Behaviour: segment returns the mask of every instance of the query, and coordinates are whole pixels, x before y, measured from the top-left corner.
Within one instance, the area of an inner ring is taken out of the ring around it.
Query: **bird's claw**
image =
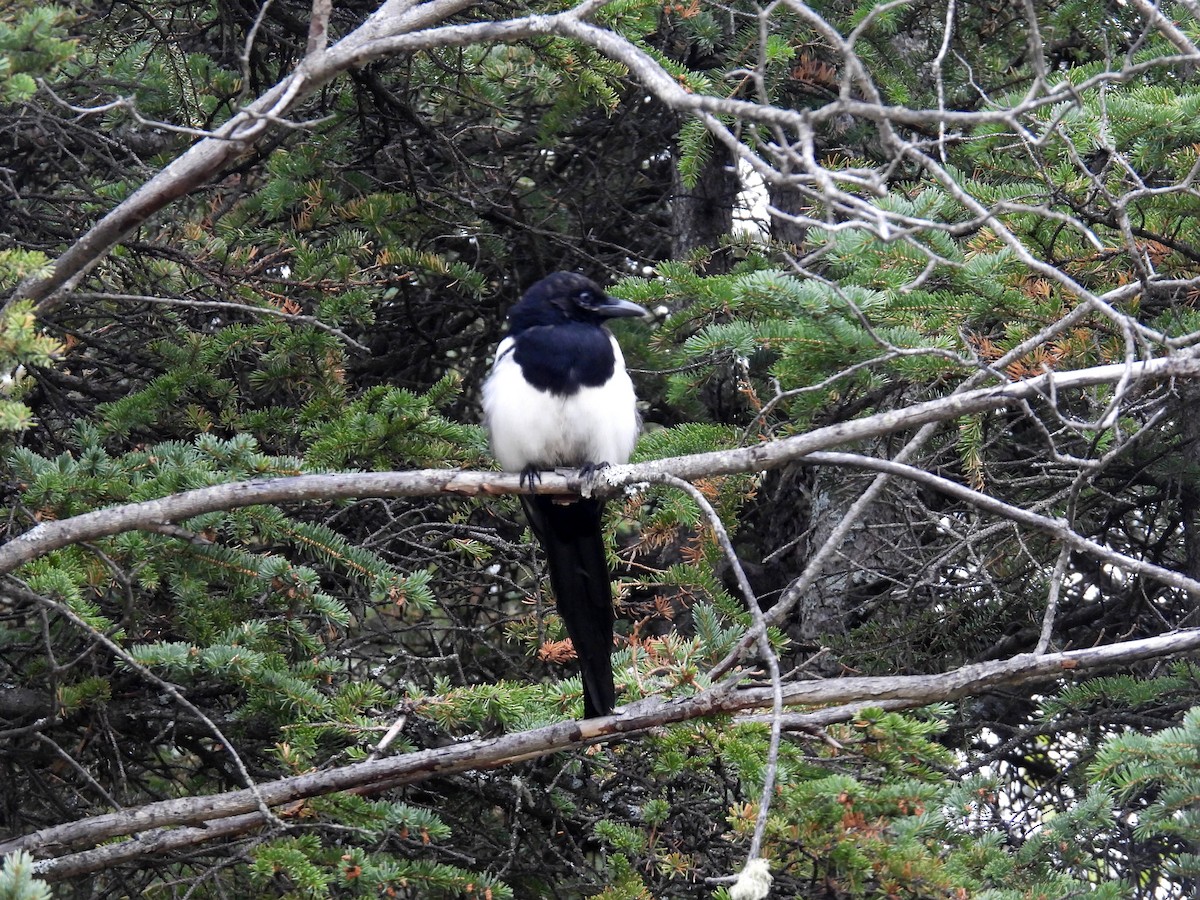
[[[583,464],[579,469],[579,478],[586,480],[592,480],[601,471],[609,467],[610,463],[604,461],[600,462],[588,462]]]
[[[524,468],[520,473],[519,482],[520,487],[529,489],[531,493],[535,493],[537,487],[541,481],[541,469],[535,464],[531,463]]]
[[[582,465],[579,469],[579,477],[581,480],[581,495],[586,498],[592,496],[594,483],[597,476],[601,471],[611,466],[607,461],[602,461],[597,463],[589,462]]]

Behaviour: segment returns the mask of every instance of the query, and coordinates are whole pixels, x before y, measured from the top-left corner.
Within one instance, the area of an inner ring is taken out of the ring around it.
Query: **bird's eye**
[[[595,299],[595,295],[593,291],[589,290],[584,290],[579,295],[579,301],[586,305],[594,303]]]

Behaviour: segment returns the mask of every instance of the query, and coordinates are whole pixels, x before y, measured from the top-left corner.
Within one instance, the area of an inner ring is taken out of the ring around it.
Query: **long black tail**
[[[616,701],[611,661],[614,617],[609,574],[603,541],[601,523],[603,502],[587,498],[564,504],[549,497],[533,495],[521,498],[532,528],[546,552],[551,583],[559,612],[576,651],[583,683],[585,717],[590,718],[610,714]]]

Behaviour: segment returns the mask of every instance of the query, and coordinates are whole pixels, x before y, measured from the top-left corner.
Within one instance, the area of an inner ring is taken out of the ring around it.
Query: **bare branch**
[[[806,456],[806,462],[853,467],[896,475],[933,488],[988,512],[1051,535],[1068,547],[1125,570],[1145,575],[1194,597],[1200,597],[1200,582],[1178,572],[1134,557],[1086,538],[1073,531],[1065,521],[1040,515],[1024,508],[1012,505],[922,469],[893,461],[846,453],[818,452]],[[776,624],[773,607],[770,624]]]
[[[716,451],[609,468],[590,479],[580,479],[577,474],[546,474],[537,489],[540,494],[615,493],[619,488],[667,474],[687,480],[714,475],[767,471],[824,449],[1049,396],[1050,389],[1061,391],[1127,381],[1131,384],[1200,375],[1200,356],[1180,356],[1145,361],[1131,366],[1116,364],[1047,375],[991,388],[973,390],[829,426],[776,441],[733,450]],[[516,474],[433,469],[407,472],[368,472],[306,475],[231,483],[189,491],[154,500],[116,506],[57,521],[44,522],[0,546],[0,574],[11,572],[19,565],[64,546],[137,529],[152,529],[208,512],[240,508],[257,504],[378,497],[424,496],[441,493],[469,496],[528,492]]]
[[[470,5],[471,0],[435,0],[415,6],[405,0],[387,0],[362,26],[322,52],[305,56],[295,71],[182,154],[100,220],[57,258],[49,276],[31,278],[20,284],[8,302],[24,299],[51,305],[71,291],[111,248],[158,211],[216,177],[251,147],[287,121],[285,117],[302,100],[346,70],[388,54],[482,42],[504,42],[552,32],[559,21],[592,11],[592,2],[557,16],[528,16],[503,22],[433,28],[427,26]]]
[[[758,633],[757,644],[759,655],[767,667],[772,690],[771,733],[755,829],[748,852],[748,863],[760,856],[777,774],[783,702],[782,681],[778,657],[770,643],[762,610],[719,515],[701,491],[689,482],[664,473],[653,480],[676,487],[689,495],[705,516],[714,535],[733,571]]]
[[[383,57],[439,47],[508,42],[546,35],[575,38],[626,66],[651,94],[670,108],[700,117],[718,138],[737,146],[737,153],[770,182],[810,183],[822,206],[837,210],[850,227],[871,227],[884,239],[892,238],[894,216],[872,205],[861,193],[878,194],[884,189],[880,172],[828,169],[817,160],[814,129],[823,123],[851,116],[876,123],[887,143],[918,161],[971,211],[993,226],[1023,259],[1040,271],[1045,270],[1003,227],[995,215],[964,192],[938,164],[895,134],[895,126],[921,128],[935,121],[944,139],[944,129],[1002,122],[1021,134],[1020,117],[1047,106],[1072,102],[1081,92],[1102,84],[1126,82],[1148,66],[1159,67],[1197,59],[1197,49],[1149,2],[1138,0],[1138,9],[1180,49],[1180,55],[1098,74],[1080,86],[1065,80],[1042,91],[1041,79],[1018,106],[967,111],[912,109],[885,105],[853,47],[856,38],[870,17],[847,39],[803,3],[786,4],[842,53],[849,74],[837,99],[816,110],[799,110],[726,97],[690,93],[647,52],[615,32],[586,21],[602,2],[589,0],[561,13],[464,24],[438,24],[472,4],[472,0],[388,0],[357,29],[324,50],[327,24],[324,0],[314,0],[309,52],[289,75],[171,163],[98,222],[57,259],[49,276],[31,278],[16,288],[12,300],[31,299],[41,304],[53,303],[72,290],[115,244],[161,209],[215,178],[247,150],[278,128],[290,125],[287,116],[299,102],[345,71]],[[742,145],[721,121],[722,117],[770,128],[782,143],[768,151],[798,165],[788,176]],[[1082,296],[1088,294],[1059,272],[1054,277]]]
[[[343,791],[367,794],[470,770],[493,768],[640,734],[657,727],[703,717],[773,706],[774,687],[732,690],[720,685],[691,697],[665,701],[652,698],[631,705],[616,715],[577,722],[569,721],[495,738],[480,739],[258,784],[258,794],[273,808],[302,799]],[[1033,683],[1200,649],[1200,629],[1190,629],[1150,638],[1052,654],[1024,654],[1004,660],[971,665],[940,674],[803,681],[783,686],[783,702],[788,705],[837,705],[838,709],[789,718],[789,727],[815,727],[851,719],[865,707],[910,708],[962,698],[993,689]],[[46,858],[37,865],[39,876],[53,879],[82,874],[123,859],[132,859],[152,851],[194,844],[253,828],[262,821],[254,791],[242,790],[227,793],[169,800],[58,825],[0,843],[0,856],[21,849]],[[91,855],[70,851],[135,833],[137,837]],[[184,832],[159,830],[189,825]]]
[[[1195,59],[1200,58],[1200,49],[1188,38],[1186,34],[1164,15],[1158,4],[1147,0],[1133,0],[1133,5],[1143,14],[1153,27],[1161,33],[1180,53]]]
[[[209,717],[186,697],[178,687],[162,678],[140,663],[126,650],[115,641],[88,623],[67,606],[11,583],[4,588],[55,612],[89,635],[133,671],[164,692],[175,702],[202,722],[216,740],[218,746],[224,749],[248,790],[256,799],[257,806],[265,821],[277,822],[266,801],[259,795],[257,786],[235,746]]]
[[[332,0],[313,0],[306,49],[306,54],[310,56],[322,52],[328,44],[328,29],[329,21],[332,10]]]

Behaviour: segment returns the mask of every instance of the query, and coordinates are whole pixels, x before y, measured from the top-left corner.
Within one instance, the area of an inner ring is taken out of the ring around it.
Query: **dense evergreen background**
[[[57,258],[157,172],[293,70],[304,59],[313,7],[299,0],[90,0],[54,5],[13,0],[0,10],[0,284],[9,300],[0,323],[0,448],[5,540],[50,520],[228,481],[326,471],[489,467],[477,400],[506,311],[524,287],[553,270],[580,270],[657,311],[657,320],[618,325],[647,420],[638,460],[744,446],[1040,373],[1188,354],[1200,339],[1200,104],[1197,6],[1128,2],[686,3],[614,0],[592,15],[692,97],[805,114],[802,127],[713,105],[702,116],[588,43],[550,36],[456,42],[376,56],[321,86],[199,188],[178,197],[59,291],[40,291]],[[0,842],[59,823],[363,760],[400,719],[388,755],[525,729],[580,714],[579,685],[515,499],[431,497],[245,507],[54,549],[7,576],[0,591]],[[1200,389],[1188,382],[1113,383],[949,420],[908,445],[903,460],[1152,566],[1137,572],[915,479],[888,479],[865,509],[854,504],[876,477],[853,467],[802,465],[701,480],[764,607],[791,603],[772,635],[785,680],[942,672],[969,663],[1132,640],[1200,626]],[[785,728],[762,848],[781,898],[1193,898],[1200,884],[1200,665],[1180,654],[1109,671],[1035,681],[916,709],[853,709],[822,730]],[[747,859],[769,757],[768,719],[703,718],[608,744],[371,794],[314,798],[277,809],[278,822],[61,879],[54,890],[78,897],[719,897]],[[751,622],[730,566],[694,500],[661,484],[609,504],[622,636],[615,658],[622,699],[694,693]],[[427,29],[523,16],[526,7],[461,1],[424,4]],[[334,3],[333,41],[361,26],[374,2]],[[0,877],[0,897],[36,896],[29,873],[12,862]],[[912,431],[845,447],[863,456],[895,458]]]

